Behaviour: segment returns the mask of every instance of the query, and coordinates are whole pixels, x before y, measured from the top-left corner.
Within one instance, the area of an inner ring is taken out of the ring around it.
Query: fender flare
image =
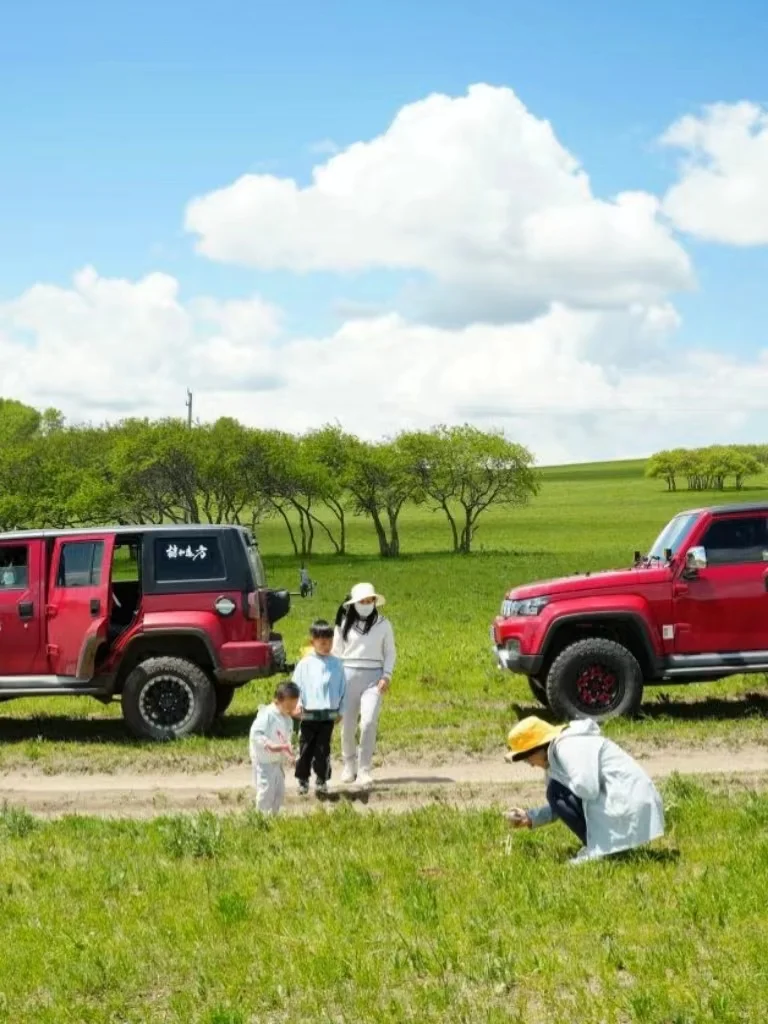
[[[121,654],[121,662],[125,659],[137,645],[146,640],[156,636],[190,636],[199,640],[204,644],[211,661],[214,670],[220,669],[220,663],[209,637],[203,629],[192,627],[180,627],[176,628],[166,627],[144,629],[136,633],[130,640],[125,649]]]
[[[635,610],[612,609],[604,611],[586,611],[567,613],[557,617],[548,625],[541,647],[542,658],[546,660],[559,630],[565,625],[576,624],[581,621],[586,622],[597,620],[604,622],[618,621],[631,622],[638,632],[652,677],[657,677],[660,673],[664,658],[655,649],[647,620]]]

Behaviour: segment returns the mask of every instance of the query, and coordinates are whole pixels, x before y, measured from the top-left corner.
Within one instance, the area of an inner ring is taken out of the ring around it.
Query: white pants
[[[377,689],[377,685],[382,676],[381,669],[345,668],[346,691],[342,729],[342,752],[345,766],[353,771],[370,771],[376,740],[378,722],[383,698]],[[359,764],[356,736],[359,717],[360,724]]]
[[[258,810],[263,813],[276,815],[281,808],[283,802],[285,789],[284,769],[282,763],[258,763],[254,768],[254,784],[256,791],[256,805]]]

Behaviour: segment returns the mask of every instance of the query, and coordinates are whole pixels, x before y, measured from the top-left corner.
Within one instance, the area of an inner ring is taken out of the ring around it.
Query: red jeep
[[[641,705],[644,684],[713,681],[730,675],[768,672],[768,504],[745,504],[686,511],[673,518],[646,556],[636,553],[632,569],[591,573],[519,587],[509,592],[491,629],[498,665],[528,677],[533,695],[563,720],[581,717],[600,719],[635,712]]]
[[[107,703],[120,696],[125,721],[136,736],[162,740],[207,730],[231,702],[235,688],[256,677],[269,675],[286,667],[283,643],[271,627],[290,610],[290,593],[268,590],[258,550],[250,533],[241,527],[192,525],[25,532],[0,535],[0,700],[29,696],[85,694]]]

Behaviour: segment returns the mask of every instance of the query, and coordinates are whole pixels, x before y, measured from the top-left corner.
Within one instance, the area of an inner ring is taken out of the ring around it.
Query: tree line
[[[731,445],[727,446],[713,446],[696,449],[677,449],[662,451],[652,456],[646,465],[646,477],[664,480],[669,491],[677,491],[679,481],[684,481],[690,491],[723,491],[730,480],[736,490],[741,490],[748,479],[763,472],[768,465],[768,445]]]
[[[482,516],[490,507],[522,505],[539,491],[539,476],[529,449],[506,439],[500,431],[485,431],[466,425],[403,433],[382,442],[367,442],[332,424],[298,436],[284,431],[249,428],[228,417],[190,428],[182,419],[129,419],[106,425],[68,425],[57,409],[39,411],[10,399],[0,399],[0,530],[118,524],[158,524],[164,522],[238,523],[255,529],[268,517],[282,521],[296,556],[309,557],[319,535],[341,556],[348,552],[348,516],[367,516],[375,530],[381,557],[394,558],[400,554],[400,514],[408,502],[422,505],[444,515],[455,553],[469,554]]]

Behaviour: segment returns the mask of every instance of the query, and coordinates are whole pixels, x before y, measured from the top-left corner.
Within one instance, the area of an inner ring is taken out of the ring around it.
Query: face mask
[[[358,615],[363,618],[367,618],[371,616],[375,610],[375,604],[364,604],[356,603],[354,606]]]

